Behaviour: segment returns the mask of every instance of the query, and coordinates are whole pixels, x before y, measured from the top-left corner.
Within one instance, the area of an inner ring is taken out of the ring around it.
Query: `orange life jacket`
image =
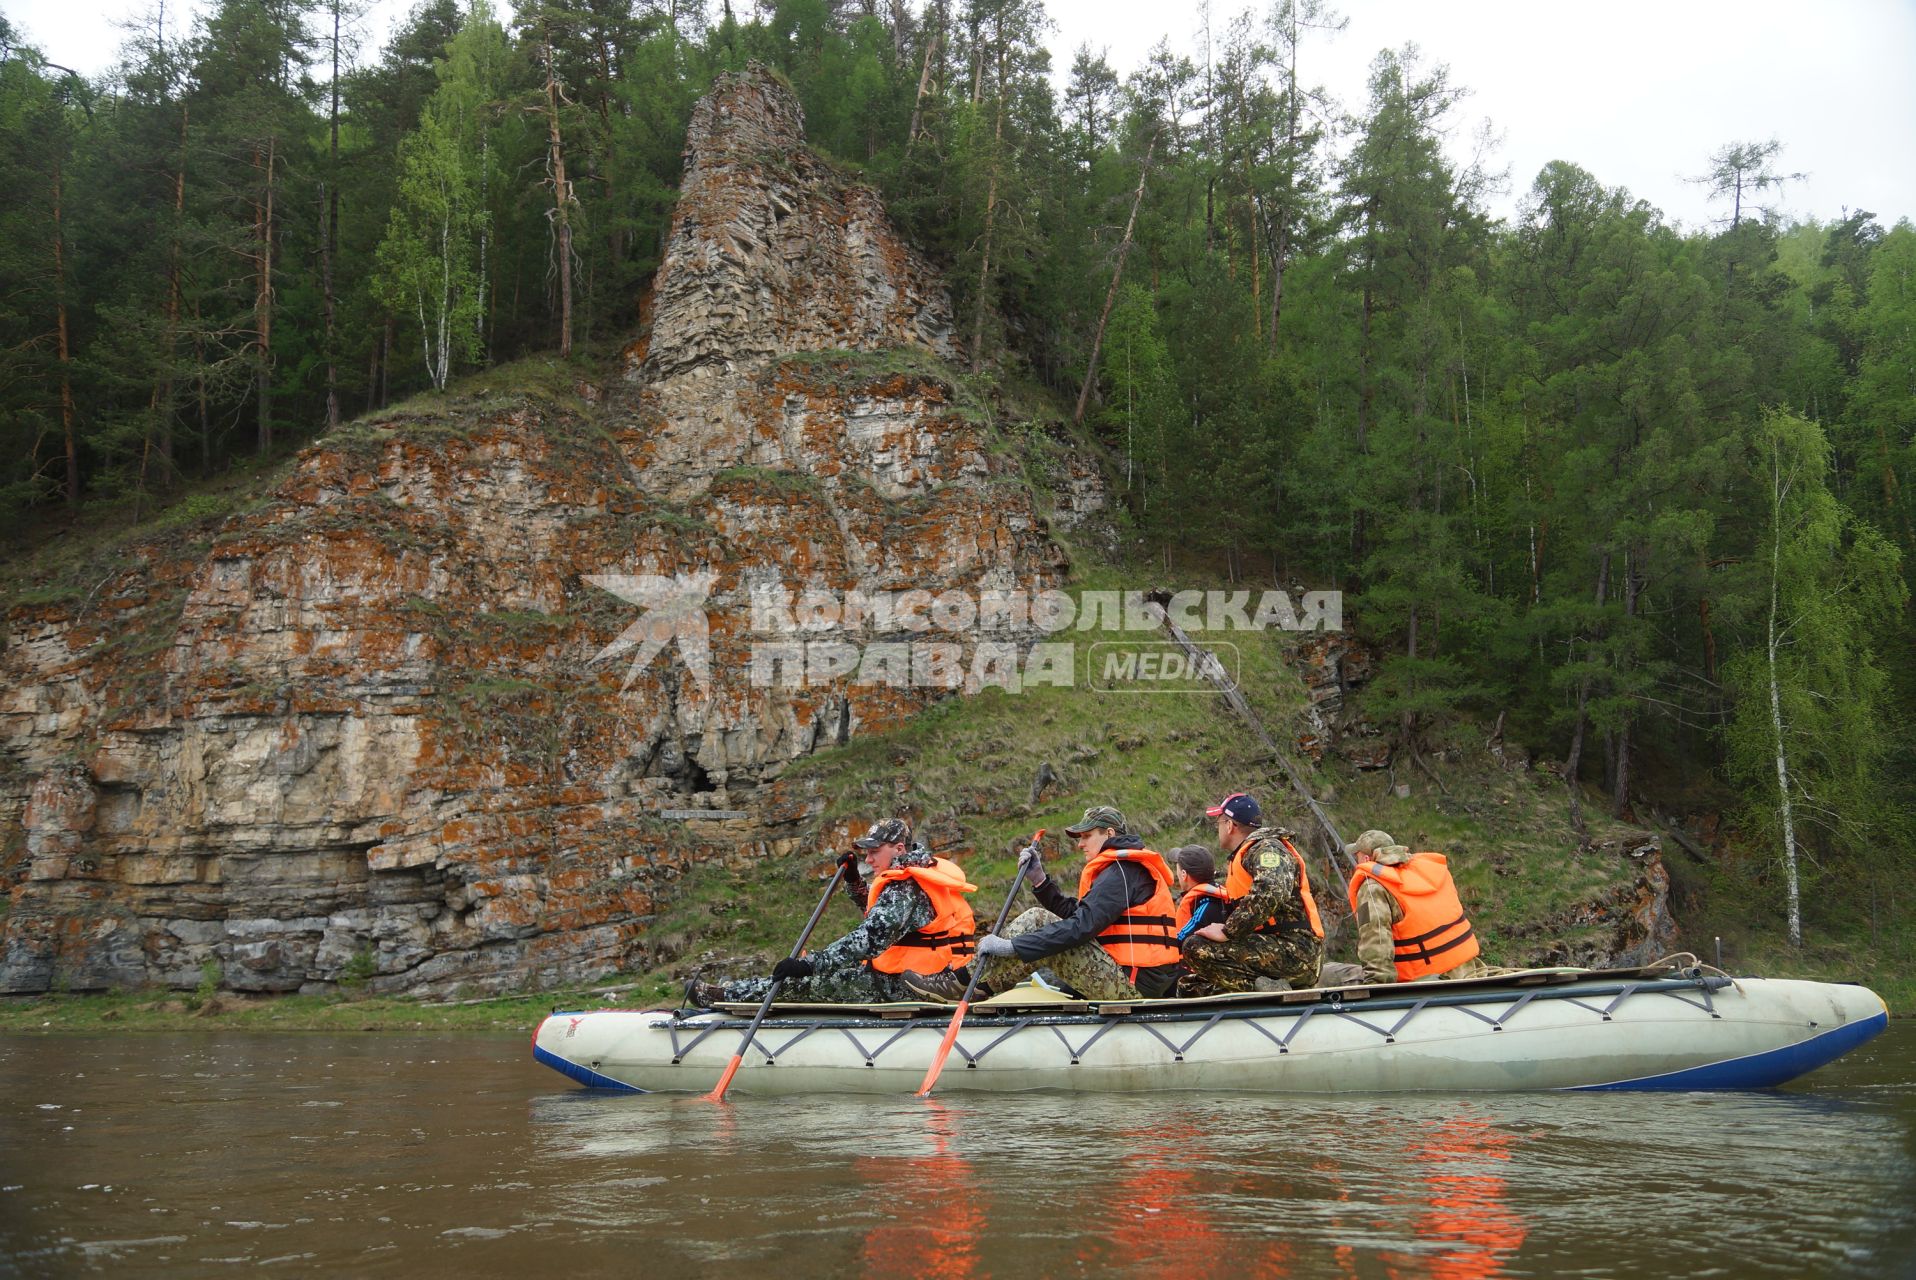
[[[1144,904],[1131,907],[1098,935],[1098,941],[1119,965],[1134,974],[1137,969],[1176,964],[1182,957],[1175,938],[1175,907],[1172,873],[1160,854],[1147,849],[1105,849],[1088,859],[1081,873],[1077,896],[1081,899],[1087,894],[1096,876],[1111,864],[1122,861],[1143,869],[1156,881],[1153,895]]]
[[[1255,846],[1265,843],[1264,839],[1254,841],[1247,839],[1236,851],[1230,862],[1226,883],[1227,896],[1233,901],[1240,900],[1250,892],[1255,876],[1245,864],[1245,856]],[[1314,935],[1320,939],[1324,937],[1324,928],[1311,890],[1307,866],[1299,851],[1286,839],[1279,835],[1278,841],[1296,862],[1299,880],[1299,888],[1309,925]],[[1274,916],[1258,927],[1257,932],[1266,932],[1278,927]]]
[[[888,885],[907,879],[914,880],[930,899],[934,913],[933,919],[920,929],[910,931],[869,963],[877,971],[894,975],[908,971],[925,974],[940,973],[966,963],[975,951],[975,920],[964,894],[978,891],[955,863],[939,858],[930,866],[894,866],[877,874],[867,896],[866,908],[868,912]]]
[[[1197,883],[1184,894],[1179,902],[1176,917],[1176,932],[1181,934],[1195,913],[1201,898],[1210,897],[1228,901],[1228,894],[1224,887],[1213,882]]]
[[[1480,955],[1480,945],[1464,913],[1444,855],[1432,852],[1417,852],[1407,862],[1393,866],[1367,860],[1358,866],[1349,884],[1349,900],[1355,914],[1359,889],[1366,878],[1375,880],[1387,890],[1401,910],[1401,918],[1392,928],[1395,968],[1399,981],[1408,982],[1444,973]]]

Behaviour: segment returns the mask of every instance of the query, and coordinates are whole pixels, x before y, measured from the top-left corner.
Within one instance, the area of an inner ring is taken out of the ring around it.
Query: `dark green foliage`
[[[1738,788],[1753,839],[1766,832],[1764,689],[1773,676],[1801,739],[1805,863],[1906,865],[1911,747],[1893,731],[1845,754],[1858,726],[1901,724],[1916,693],[1916,656],[1900,587],[1916,560],[1916,229],[1859,211],[1836,223],[1783,226],[1758,207],[1785,176],[1776,143],[1732,144],[1707,160],[1723,221],[1691,233],[1566,159],[1543,167],[1513,222],[1487,218],[1483,174],[1457,163],[1460,87],[1410,49],[1379,55],[1363,108],[1350,116],[1311,85],[1319,46],[1342,22],[1321,0],[1290,0],[1212,31],[1202,65],[1161,44],[1128,76],[1086,47],[1055,92],[1037,0],[931,0],[911,9],[802,0],[703,10],[672,0],[525,0],[482,78],[451,54],[456,36],[484,19],[463,0],[421,0],[389,41],[341,75],[339,159],[331,150],[331,0],[218,0],[187,41],[164,42],[151,18],[132,27],[118,72],[96,85],[49,66],[0,19],[0,516],[17,532],[69,521],[68,507],[147,504],[322,430],[329,363],[349,419],[425,393],[434,349],[441,380],[477,374],[503,395],[559,342],[546,77],[549,49],[571,189],[573,338],[599,350],[629,337],[670,226],[688,117],[715,75],[762,61],[797,92],[815,150],[878,186],[899,226],[948,273],[963,356],[950,366],[898,353],[822,353],[805,361],[821,379],[919,373],[954,387],[953,413],[1005,427],[990,380],[1042,385],[1074,401],[1103,325],[1086,424],[1109,454],[1130,551],[1162,568],[1257,585],[1344,587],[1349,623],[1377,644],[1381,664],[1369,711],[1403,750],[1436,749],[1460,714],[1504,715],[1506,733],[1630,814],[1646,792],[1638,759]],[[461,342],[433,347],[378,255],[430,143],[471,175]],[[1776,560],[1779,507],[1751,445],[1787,427],[1824,541]],[[341,192],[332,342],[320,263],[328,181]],[[1769,651],[1770,578],[1780,602],[1828,625]],[[724,481],[803,493],[806,478],[741,468]],[[704,537],[695,521],[659,506],[643,518]],[[1141,175],[1144,193],[1116,289],[1113,279]],[[1866,566],[1870,608],[1840,594]],[[405,412],[425,432],[435,416],[422,398]]]

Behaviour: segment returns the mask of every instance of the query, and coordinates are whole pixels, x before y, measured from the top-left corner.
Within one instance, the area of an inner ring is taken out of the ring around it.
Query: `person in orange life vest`
[[[1348,891],[1357,928],[1358,955],[1368,983],[1386,983],[1487,976],[1492,971],[1480,957],[1481,947],[1462,908],[1446,860],[1441,854],[1411,851],[1384,832],[1371,829],[1346,846],[1346,852],[1359,862]]]
[[[1179,986],[1186,993],[1256,991],[1259,978],[1287,984],[1292,989],[1307,989],[1316,985],[1323,960],[1323,931],[1303,861],[1280,828],[1261,826],[1261,808],[1253,797],[1237,792],[1206,811],[1217,823],[1218,845],[1231,857],[1225,886],[1232,910],[1225,922],[1203,926],[1185,940],[1183,954],[1192,980]]]
[[[913,843],[909,825],[892,817],[878,823],[853,845],[867,854],[875,879],[863,893],[861,923],[841,938],[802,957],[781,959],[768,978],[753,978],[718,984],[694,983],[687,995],[696,1004],[761,1001],[775,979],[780,982],[780,999],[816,1003],[888,1003],[918,999],[901,979],[909,972],[939,972],[968,963],[973,953],[976,925],[965,895],[977,891],[960,868]]]
[[[1008,989],[1044,967],[1060,983],[1087,999],[1113,1001],[1168,995],[1177,977],[1177,956],[1172,874],[1161,856],[1145,847],[1141,839],[1127,832],[1124,816],[1111,806],[1093,806],[1079,823],[1064,828],[1087,858],[1074,896],[1063,893],[1048,877],[1037,848],[1026,848],[1020,859],[1039,905],[1026,911],[1007,926],[1002,937],[987,935],[979,939],[979,993],[992,994]],[[953,1002],[963,997],[963,975],[948,973],[939,975],[905,974],[905,984],[929,998]]]
[[[1215,858],[1206,846],[1194,844],[1174,848],[1168,858],[1174,874],[1174,888],[1179,897],[1176,917],[1177,937],[1180,947],[1195,931],[1213,924],[1221,924],[1230,911],[1225,887],[1215,881]]]
[[[1174,888],[1179,897],[1176,917],[1177,937],[1180,948],[1196,931],[1209,925],[1222,923],[1229,912],[1230,906],[1224,887],[1215,880],[1215,859],[1207,847],[1194,844],[1175,848],[1169,856],[1174,875]],[[1175,995],[1203,994],[1209,988],[1200,988],[1187,967],[1181,961]]]

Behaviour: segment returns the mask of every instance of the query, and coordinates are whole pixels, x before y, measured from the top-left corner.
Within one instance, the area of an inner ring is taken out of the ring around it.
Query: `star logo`
[[[676,640],[683,661],[702,691],[710,682],[709,622],[704,607],[717,574],[710,570],[687,575],[587,575],[585,581],[645,610],[619,637],[592,658],[594,663],[637,649],[620,689],[623,693],[656,656]]]

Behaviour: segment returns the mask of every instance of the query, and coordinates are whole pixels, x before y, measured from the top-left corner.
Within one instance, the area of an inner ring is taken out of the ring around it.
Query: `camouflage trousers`
[[[1139,994],[1115,960],[1096,942],[1087,942],[1037,961],[1026,961],[1013,957],[993,957],[985,961],[979,984],[981,991],[997,994],[1029,978],[1040,969],[1048,970],[1053,978],[1091,1000],[1126,1000],[1139,998]],[[1042,907],[1031,907],[1005,926],[1002,936],[1011,939],[1057,921],[1059,917]]]
[[[906,988],[898,976],[879,972],[864,964],[820,971],[805,979],[789,980],[780,985],[778,998],[781,1003],[824,1003],[869,1004],[918,1001],[920,997]],[[728,1001],[751,1003],[763,1000],[772,983],[770,976],[735,980],[722,984]]]
[[[1179,979],[1179,996],[1253,991],[1260,977],[1287,983],[1291,989],[1306,989],[1316,986],[1323,959],[1323,941],[1308,934],[1256,933],[1222,942],[1193,937],[1184,942],[1183,961],[1191,973]]]
[[[1428,975],[1415,981],[1421,982],[1458,980],[1488,977],[1515,971],[1490,966],[1479,957],[1472,959],[1441,974]],[[1393,966],[1384,969],[1381,976],[1375,976],[1361,966],[1343,966],[1358,971],[1347,981],[1354,983],[1388,984],[1399,982]],[[1326,974],[1326,985],[1331,985]]]

